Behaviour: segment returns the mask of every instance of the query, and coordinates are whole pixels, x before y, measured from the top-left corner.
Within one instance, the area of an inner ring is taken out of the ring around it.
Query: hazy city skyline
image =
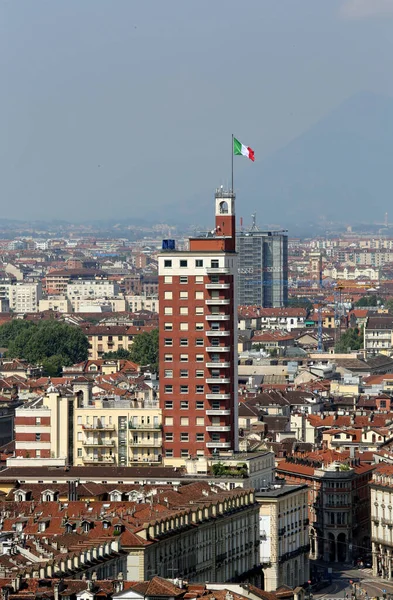
[[[3,123],[0,150],[2,165],[2,218],[96,219],[129,217],[178,219],[204,197],[209,207],[215,186],[230,182],[230,133],[255,148],[255,164],[236,157],[236,177],[239,202],[246,207],[255,207],[263,220],[264,204],[269,205],[269,198],[250,199],[250,183],[263,177],[264,161],[310,129],[347,99],[365,90],[381,96],[393,97],[389,63],[393,48],[393,0],[333,0],[317,3],[311,0],[274,2],[261,0],[187,3],[173,0],[169,3],[89,0],[54,3],[40,1],[2,4],[0,10],[2,94],[0,104]],[[278,219],[298,198],[296,194],[268,215]],[[389,207],[390,189],[386,189],[380,208]],[[304,212],[310,208],[306,201],[301,207]]]

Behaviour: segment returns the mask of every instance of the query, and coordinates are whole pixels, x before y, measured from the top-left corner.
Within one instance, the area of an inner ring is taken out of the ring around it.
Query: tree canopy
[[[307,298],[290,298],[288,301],[287,305],[288,307],[297,308],[302,308],[306,309],[307,312],[310,312],[313,307],[313,305],[311,301]]]
[[[373,307],[381,305],[385,304],[384,303],[384,298],[380,296],[373,294],[371,295],[366,295],[359,299],[355,304],[356,307]]]
[[[335,347],[335,353],[347,353],[348,349],[353,350],[358,350],[363,348],[363,330],[359,330],[359,328],[349,328],[342,334],[339,341]]]
[[[386,300],[384,305],[389,311],[391,314],[393,311],[393,299]]]
[[[70,365],[88,359],[88,340],[80,328],[69,324],[51,319],[36,323],[19,320],[14,320],[0,327],[0,346],[7,348],[7,357],[25,359],[32,364],[42,364],[47,375],[57,375],[61,373],[61,367]]]
[[[129,351],[123,348],[119,348],[118,350],[114,351],[110,351],[103,354],[103,358],[106,359],[122,359],[131,360],[131,356]]]
[[[159,333],[158,329],[155,329],[150,332],[144,332],[134,337],[133,343],[130,350],[130,360],[141,365],[151,365],[152,369],[156,371],[158,370],[158,347]]]

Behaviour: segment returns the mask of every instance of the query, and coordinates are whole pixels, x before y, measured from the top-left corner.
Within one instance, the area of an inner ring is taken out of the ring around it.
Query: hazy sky
[[[176,217],[172,206],[191,201],[199,193],[211,194],[216,186],[230,180],[231,132],[256,151],[255,165],[239,157],[236,163],[237,172],[259,167],[257,163],[301,133],[351,95],[363,89],[393,96],[393,0],[5,0],[0,1],[0,117],[1,203],[0,218],[53,218],[70,219],[144,217],[154,220],[157,208],[162,216],[166,205],[171,207],[166,220]]]

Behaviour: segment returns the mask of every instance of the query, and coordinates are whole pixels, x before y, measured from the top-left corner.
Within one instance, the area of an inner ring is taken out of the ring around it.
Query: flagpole
[[[234,136],[232,133],[232,138],[231,157],[231,190],[233,194],[234,192]]]

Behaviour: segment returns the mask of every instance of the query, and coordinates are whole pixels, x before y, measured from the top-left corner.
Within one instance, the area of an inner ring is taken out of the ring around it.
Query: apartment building
[[[128,303],[130,312],[148,311],[158,313],[159,311],[159,302],[158,295],[149,296],[143,295],[127,295],[126,300]]]
[[[52,386],[48,388],[46,396],[31,401],[16,409],[14,430],[15,434],[15,456],[32,459],[66,459],[68,463],[73,464],[73,428],[74,424],[73,417],[75,398],[70,389],[61,393]]]
[[[295,329],[304,327],[307,315],[307,311],[303,308],[298,308],[292,307],[290,308],[264,308],[259,311],[261,327],[261,329],[281,329],[289,332]]]
[[[91,576],[94,569],[98,577],[114,579],[117,567],[127,581],[145,581],[154,572],[166,577],[176,577],[203,584],[207,581],[244,582],[260,584],[259,551],[259,510],[251,489],[222,490],[216,485],[198,481],[179,487],[167,483],[159,489],[144,485],[129,489],[125,499],[121,500],[122,483],[115,487],[110,501],[77,501],[73,496],[77,494],[78,482],[71,482],[68,501],[55,501],[54,492],[57,487],[52,485],[42,494],[40,500],[28,501],[25,485],[14,495],[17,503],[7,502],[1,505],[4,529],[18,543],[21,533],[30,544],[19,544],[11,562],[5,562],[3,577],[20,575],[47,578],[61,578],[61,574],[68,573],[74,577]],[[25,500],[22,517],[19,495]],[[27,552],[32,563],[26,566]],[[117,562],[113,565],[107,563],[117,557]]]
[[[237,266],[235,247],[235,193],[218,189],[215,196],[215,211],[216,219],[214,232],[202,237],[190,238],[188,251],[175,251],[173,243],[163,244],[163,251],[159,256],[159,310],[160,334],[159,351],[160,373],[160,401],[163,417],[163,448],[166,465],[171,460],[180,465],[190,456],[218,455],[237,448],[237,314],[235,297]]]
[[[105,353],[122,349],[129,350],[133,344],[134,337],[144,332],[150,332],[155,327],[148,325],[143,326],[129,325],[97,325],[85,324],[80,327],[88,338],[89,344],[89,359],[96,360],[102,358]]]
[[[70,268],[59,270],[50,271],[50,272],[46,274],[44,281],[44,292],[49,295],[59,294],[62,295],[67,295],[67,287],[69,283],[77,283],[80,281],[93,281],[102,279],[106,281],[108,276],[104,273],[95,269],[90,269],[81,267],[83,268]]]
[[[259,557],[259,513],[253,492],[248,489],[235,489],[229,492],[221,492],[217,490],[209,490],[209,485],[204,482],[189,485],[182,494],[181,505],[182,512],[176,520],[176,515],[166,514],[161,517],[157,515],[154,522],[145,530],[146,540],[151,543],[137,547],[138,562],[135,566],[133,572],[128,571],[130,579],[135,579],[142,568],[146,578],[150,571],[159,572],[165,577],[170,577],[175,569],[175,573],[194,582],[217,581],[245,581],[259,583],[260,578]]]
[[[385,314],[381,314],[379,315],[371,316],[367,318],[366,326],[364,328],[364,348],[367,355],[373,355],[382,353],[390,355],[392,351],[393,317]]]
[[[16,313],[31,313],[38,312],[39,302],[42,297],[42,287],[40,282],[17,282],[13,284],[4,284],[1,286],[9,302],[9,308]]]
[[[86,403],[82,401],[78,403],[74,413],[75,425],[74,451],[75,458],[74,462],[75,466],[92,465],[110,465],[129,466],[141,464],[154,464],[161,463],[162,457],[162,432],[161,411],[156,400],[141,402],[130,400],[96,399]]]
[[[15,410],[15,456],[32,459],[47,459],[60,460],[71,465],[107,465],[130,466],[137,464],[160,463],[162,454],[161,412],[156,400],[123,400],[119,398],[92,398],[92,383],[84,377],[75,378],[72,386],[57,388],[50,386],[45,396],[27,403]]]
[[[381,270],[378,268],[374,268],[370,267],[368,268],[348,267],[326,266],[323,271],[323,275],[334,279],[355,280],[362,278],[375,281],[379,281],[381,277]]]
[[[72,313],[72,306],[70,300],[66,296],[62,295],[50,295],[45,298],[40,299],[38,307],[39,312],[52,311],[60,313]]]
[[[121,297],[105,297],[103,298],[85,298],[78,300],[78,299],[74,301],[73,306],[74,312],[86,313],[113,312],[125,312],[127,308],[126,300]]]
[[[79,280],[68,283],[66,287],[66,295],[70,300],[75,312],[80,312],[80,304],[82,304],[89,300],[108,298],[116,298],[119,294],[119,286],[117,282],[111,281],[104,279],[99,279],[89,280],[81,279]]]
[[[260,562],[263,568],[264,578],[264,590],[273,591],[284,585],[295,587],[302,585],[309,580],[309,549],[308,485],[282,485],[280,486],[272,486],[255,494],[255,498],[259,505],[260,521]]]
[[[393,497],[393,465],[381,464],[376,469],[370,484],[371,490],[371,529],[373,572],[374,576],[380,575],[384,579],[392,580],[393,576],[393,517],[392,513]]]
[[[369,485],[375,465],[361,464],[357,458],[343,461],[343,455],[330,450],[310,453],[288,458],[278,464],[277,473],[285,478],[288,484],[306,484],[310,487],[308,500],[310,525],[310,558],[333,562],[349,562],[365,552],[370,546],[371,529],[370,524],[370,494]]]

